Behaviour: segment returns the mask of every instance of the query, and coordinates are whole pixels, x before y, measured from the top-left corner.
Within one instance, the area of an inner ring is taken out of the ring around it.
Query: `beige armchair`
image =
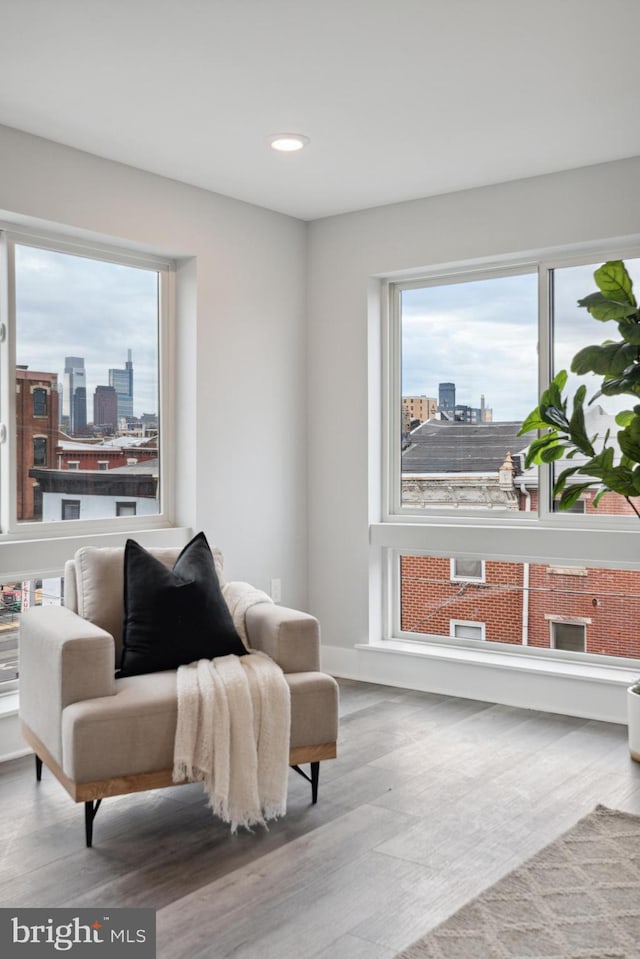
[[[87,847],[92,845],[93,820],[103,798],[171,785],[177,712],[176,671],[170,670],[116,678],[115,670],[121,654],[124,607],[123,582],[124,548],[83,548],[65,566],[65,606],[36,607],[24,612],[21,623],[20,652],[20,711],[23,736],[35,752],[37,780],[41,779],[42,763],[56,776],[74,801],[85,803],[85,830]],[[291,692],[290,765],[311,783],[313,804],[317,801],[320,762],[335,757],[338,725],[338,688],[334,679],[319,669],[319,622],[308,614],[264,602],[246,609],[245,624],[250,647],[265,652],[281,666]],[[180,551],[176,549],[157,549],[148,551],[170,568]],[[217,570],[222,583],[220,552],[214,549]],[[309,775],[299,767],[309,762]]]

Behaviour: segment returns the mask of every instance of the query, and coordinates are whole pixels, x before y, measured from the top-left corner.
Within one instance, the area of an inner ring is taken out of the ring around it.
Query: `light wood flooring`
[[[309,785],[291,771],[288,815],[265,830],[233,836],[207,809],[200,785],[191,785],[105,800],[95,820],[93,849],[85,849],[83,808],[74,804],[45,768],[41,784],[36,784],[32,756],[0,765],[0,906],[151,907],[157,910],[158,958],[172,959],[388,959],[572,825],[598,803],[640,814],[640,767],[627,756],[626,727],[374,685],[341,681],[341,729],[338,759],[321,765],[319,803],[311,807]]]

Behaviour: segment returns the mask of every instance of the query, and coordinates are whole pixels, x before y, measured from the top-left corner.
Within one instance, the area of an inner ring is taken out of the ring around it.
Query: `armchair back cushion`
[[[83,547],[76,552],[75,558],[65,563],[65,605],[80,616],[105,630],[115,638],[115,661],[117,665],[121,662],[124,618],[124,547]],[[180,547],[150,548],[148,552],[171,570],[181,551]],[[224,585],[221,550],[212,547],[216,571],[220,584]]]

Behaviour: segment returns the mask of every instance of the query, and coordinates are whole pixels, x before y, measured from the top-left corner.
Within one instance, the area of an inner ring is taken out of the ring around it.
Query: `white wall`
[[[299,221],[0,126],[0,218],[21,222],[48,221],[53,228],[72,232],[85,231],[107,241],[130,245],[178,258],[177,285],[178,312],[176,346],[177,410],[177,521],[196,530],[204,529],[210,541],[224,549],[227,574],[268,589],[272,577],[281,577],[284,603],[305,606],[307,599],[306,541],[305,358],[305,275],[306,225]]]
[[[379,637],[379,625],[375,620],[376,597],[369,613],[369,523],[379,520],[379,501],[375,480],[370,488],[369,463],[376,464],[378,423],[376,408],[369,422],[369,398],[378,403],[375,384],[368,381],[368,360],[379,361],[378,319],[367,315],[374,277],[451,263],[630,235],[640,233],[640,157],[634,159],[318,220],[310,225],[308,282],[309,348],[309,560],[310,608],[322,622],[326,664],[367,679],[384,679],[383,656],[375,657],[381,668],[376,672],[370,653],[345,653],[356,645]],[[424,664],[413,663],[414,683],[429,689]]]

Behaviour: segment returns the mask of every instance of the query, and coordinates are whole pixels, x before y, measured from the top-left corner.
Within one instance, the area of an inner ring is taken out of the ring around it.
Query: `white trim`
[[[135,251],[128,246],[118,247],[105,243],[101,243],[92,238],[86,240],[81,237],[55,231],[32,229],[9,222],[0,222],[0,231],[9,237],[14,243],[87,258],[98,259],[117,264],[126,265],[152,271],[170,271],[175,268],[174,261],[158,255],[141,251]]]
[[[66,560],[72,558],[76,551],[83,546],[124,546],[128,537],[133,537],[145,547],[184,546],[193,533],[187,527],[160,526],[144,528],[132,525],[136,517],[123,517],[117,521],[113,518],[110,530],[92,533],[77,531],[76,535],[27,540],[14,540],[8,539],[0,541],[0,568],[4,582],[20,581],[36,578],[49,578],[62,575]],[[82,521],[73,522],[74,533]]]
[[[7,432],[7,440],[0,443],[0,568],[5,579],[17,565],[30,577],[43,574],[37,555],[43,540],[60,541],[61,548],[56,555],[67,550],[66,542],[88,537],[95,545],[108,542],[113,535],[120,539],[124,530],[137,536],[152,529],[165,530],[175,521],[175,262],[162,257],[54,232],[46,232],[0,223],[0,320],[5,328],[5,339],[0,350],[0,415]],[[148,516],[78,520],[50,523],[17,521],[16,460],[16,430],[9,427],[16,421],[15,374],[16,359],[15,310],[15,244],[29,246],[144,269],[159,275],[158,307],[158,412],[160,419],[160,499],[157,513]],[[8,568],[2,566],[2,557],[12,554],[18,541],[31,544],[16,563],[12,559]],[[33,557],[28,560],[24,558],[30,551]]]
[[[429,524],[405,523],[379,523],[370,525],[370,545],[405,552],[446,557],[461,555],[499,561],[536,563],[547,566],[591,566],[624,569],[640,569],[640,554],[638,548],[639,528],[635,526],[624,529],[599,528],[595,529],[579,529],[574,524],[555,522],[551,517],[548,523],[529,521],[525,517],[532,514],[520,513],[517,521],[506,523],[496,519],[491,522],[478,518],[467,519],[436,517]]]
[[[399,641],[359,645],[349,648],[323,645],[321,651],[322,668],[338,677],[513,706],[617,723],[626,723],[626,690],[637,678],[637,671],[613,667],[574,662],[511,656],[479,649],[469,650],[444,645],[426,647]]]

